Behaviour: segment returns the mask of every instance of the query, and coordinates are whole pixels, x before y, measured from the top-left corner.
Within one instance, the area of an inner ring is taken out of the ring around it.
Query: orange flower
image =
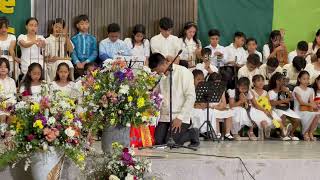
[[[59,137],[59,130],[55,128],[46,128],[48,127],[44,128],[43,133],[44,134],[47,141],[50,142],[54,141],[57,137],[58,135]]]

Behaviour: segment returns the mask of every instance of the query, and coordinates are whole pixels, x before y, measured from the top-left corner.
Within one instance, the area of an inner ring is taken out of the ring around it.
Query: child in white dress
[[[23,101],[24,100],[29,100],[39,102],[41,97],[40,98],[41,92],[41,84],[44,79],[43,71],[41,65],[38,63],[33,63],[28,67],[28,71],[24,79],[21,84],[19,91],[22,96]]]
[[[35,18],[30,18],[26,21],[26,25],[27,33],[26,35],[21,34],[18,38],[18,44],[20,45],[21,51],[21,70],[24,75],[27,73],[28,67],[31,63],[36,62],[43,66],[43,55],[45,47],[46,44],[45,39],[42,35],[37,35],[38,27],[38,20]]]
[[[75,83],[73,82],[72,81],[70,75],[70,68],[68,64],[63,62],[58,65],[55,79],[54,80],[51,84],[50,90],[52,95],[57,91],[61,91],[64,95],[69,97],[76,98],[80,95],[78,91],[75,87]]]
[[[224,121],[225,123],[225,137],[223,137],[227,140],[234,140],[234,138],[231,134],[232,124],[233,111],[232,110],[227,108],[225,93],[223,93],[219,102],[215,103],[210,103],[210,108],[213,109],[216,124],[217,130],[217,136],[220,137],[221,137],[221,135],[219,123],[220,121]],[[210,74],[207,81],[210,82],[214,83],[217,82],[221,83],[221,80],[222,78],[220,74],[213,72],[215,73]]]
[[[62,62],[64,62],[68,64],[70,68],[70,75],[72,80],[74,80],[74,67],[71,61],[70,54],[71,54],[73,50],[73,46],[69,37],[67,33],[67,30],[65,26],[65,22],[62,18],[58,18],[53,21],[53,22],[51,26],[52,30],[50,36],[45,40],[47,41],[46,54],[48,57],[47,69],[46,78],[49,81],[53,81],[57,68],[58,65]]]
[[[284,133],[284,135],[288,134],[289,138],[294,141],[299,141],[299,138],[294,135],[297,129],[300,125],[300,116],[290,108],[290,101],[292,100],[292,96],[290,91],[289,90],[285,85],[285,77],[282,73],[278,72],[276,72],[271,78],[269,81],[269,89],[270,89],[268,93],[271,105],[272,105],[273,109],[282,120],[282,124],[286,127],[287,132]],[[287,123],[287,118],[289,118],[290,123]]]
[[[250,82],[248,78],[246,77],[241,77],[237,82],[236,89],[231,90],[231,89],[228,90],[229,98],[229,104],[232,109],[234,113],[233,118],[233,126],[232,133],[234,137],[236,140],[240,140],[240,138],[239,131],[240,131],[242,127],[247,126],[249,127],[248,135],[250,140],[254,141],[258,140],[257,139],[253,131],[253,125],[250,117],[249,116],[250,101],[251,101],[253,97],[250,91],[249,90]]]
[[[191,116],[193,127],[198,128],[207,120],[207,104],[205,103],[198,103],[196,102],[192,111],[192,116]],[[203,72],[200,70],[193,70],[192,72],[194,76],[194,82],[196,88],[199,84],[200,83],[205,81]],[[216,124],[213,110],[211,109],[209,109],[209,120],[215,132],[217,132]],[[202,128],[200,133],[205,133],[206,131],[206,125],[205,123],[205,127]],[[216,134],[218,139],[219,138],[221,137],[221,134],[218,138],[218,134]]]
[[[320,117],[319,112],[314,112],[314,110],[318,108],[314,101],[314,91],[313,89],[308,87],[309,86],[310,76],[308,72],[306,71],[301,71],[298,76],[297,82],[297,86],[295,87],[293,92],[294,94],[294,110],[301,116],[302,131],[304,138],[304,140],[309,141],[309,140],[314,141],[317,139],[313,136],[313,134],[317,127],[318,121]]]
[[[6,120],[7,115],[9,115],[6,110],[7,107],[16,103],[16,95],[15,97],[16,92],[16,88],[15,81],[11,78],[8,76],[10,69],[9,61],[5,58],[0,58],[0,95],[3,102],[1,102],[0,117],[0,122],[2,122],[5,120]]]
[[[265,80],[263,76],[261,75],[254,75],[252,81],[254,85],[254,89],[252,90],[252,94],[254,98],[252,100],[253,107],[251,107],[250,111],[250,115],[259,128],[264,130],[264,136],[267,138],[271,137],[270,136],[270,132],[271,128],[274,125],[272,121],[276,121],[275,123],[279,124],[279,128],[283,130],[282,135],[283,136],[282,140],[291,140],[289,139],[291,138],[287,137],[286,131],[281,121],[281,118],[277,115],[275,111],[272,110],[267,91],[263,90]]]

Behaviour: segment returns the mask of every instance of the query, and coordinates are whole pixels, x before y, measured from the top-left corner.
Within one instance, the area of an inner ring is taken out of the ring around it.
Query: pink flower
[[[44,134],[47,141],[50,142],[54,141],[57,137],[58,135],[59,137],[59,130],[56,128],[46,128],[48,127],[44,128],[43,133]]]
[[[31,95],[30,91],[26,90],[22,92],[22,96],[24,97],[28,96],[32,96]]]
[[[49,98],[47,97],[43,97],[40,101],[40,105],[41,109],[46,109],[50,107],[50,105]]]
[[[29,134],[27,137],[27,141],[31,142],[34,138],[34,135],[33,134]]]

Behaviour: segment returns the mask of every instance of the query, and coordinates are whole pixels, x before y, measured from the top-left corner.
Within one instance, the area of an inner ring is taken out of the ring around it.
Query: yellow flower
[[[85,158],[84,154],[80,153],[82,154],[78,154],[77,158],[79,162],[81,162],[85,160]]]
[[[111,120],[110,118],[110,123],[112,126],[115,125],[115,121],[116,121],[113,117]]]
[[[143,97],[139,97],[137,101],[137,107],[140,108],[144,106],[145,105],[145,101]]]
[[[160,112],[158,111],[156,111],[155,114],[156,117],[160,116]]]
[[[122,149],[123,147],[120,143],[116,142],[113,142],[112,144],[112,148],[115,149]]]
[[[69,111],[66,111],[65,114],[65,118],[66,116],[69,120],[73,120],[74,119],[74,115]]]
[[[99,90],[100,89],[100,85],[99,84],[95,84],[94,86],[94,90]]]
[[[93,77],[96,77],[98,72],[98,70],[95,70],[91,72]]]
[[[38,126],[39,129],[43,129],[43,125],[41,120],[36,120],[33,125],[33,127],[37,128]]]
[[[128,101],[131,102],[132,102],[133,98],[132,96],[128,96]]]
[[[18,121],[16,124],[16,131],[18,134],[21,130],[22,132],[23,127],[21,122]]]
[[[68,103],[72,106],[75,106],[74,100],[70,99],[68,99]]]
[[[40,107],[39,103],[35,103],[31,105],[31,111],[34,113],[36,113],[40,111]]]

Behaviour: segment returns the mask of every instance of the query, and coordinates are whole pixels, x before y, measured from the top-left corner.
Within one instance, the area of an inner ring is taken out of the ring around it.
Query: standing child
[[[283,130],[282,135],[282,140],[286,141],[291,139],[287,136],[286,129],[283,125],[281,121],[281,118],[277,115],[275,111],[273,111],[270,103],[268,93],[263,89],[265,80],[263,76],[261,75],[255,75],[252,80],[254,85],[254,89],[252,91],[253,97],[252,101],[253,107],[251,107],[250,115],[255,122],[259,128],[264,130],[264,134],[266,138],[269,138],[272,124],[272,121],[279,121],[275,123],[277,123],[281,126],[279,128]]]
[[[239,131],[240,131],[242,127],[247,126],[249,127],[248,135],[250,140],[254,141],[258,140],[257,139],[253,131],[253,125],[251,121],[251,119],[248,114],[249,114],[250,102],[251,101],[253,97],[249,90],[250,82],[248,78],[246,77],[241,77],[237,82],[236,89],[231,90],[231,89],[228,90],[229,98],[229,102],[230,106],[234,112],[233,119],[233,128],[232,132],[236,140],[240,140],[240,138]]]
[[[76,27],[78,33],[74,36],[71,39],[72,42],[74,46],[74,50],[71,57],[72,57],[72,61],[75,66],[76,69],[75,74],[75,78],[79,77],[79,76],[83,75],[83,71],[85,63],[93,62],[95,61],[98,55],[97,48],[97,42],[96,38],[92,35],[88,33],[89,27],[89,19],[87,15],[80,15],[76,18],[75,23],[75,29]]]
[[[43,66],[43,51],[45,47],[46,44],[45,39],[42,35],[37,35],[38,27],[38,20],[35,18],[31,17],[26,21],[26,25],[27,33],[26,35],[21,34],[18,38],[18,44],[20,45],[21,51],[21,70],[24,75],[27,73],[28,67],[30,64],[35,62],[41,64],[39,65]]]
[[[20,61],[19,59],[15,57],[16,37],[13,35],[12,34],[8,34],[9,21],[8,20],[6,17],[0,17],[0,57],[3,57],[9,60],[11,73],[9,73],[11,77],[15,79],[19,77],[18,76],[20,72],[19,65]],[[15,68],[14,66],[15,63]]]
[[[79,94],[74,90],[76,90],[74,82],[71,81],[70,72],[70,67],[65,63],[60,63],[57,68],[56,76],[51,86],[51,90],[54,94],[55,91],[61,91],[65,94],[63,95],[75,97]]]
[[[33,63],[28,67],[28,71],[24,79],[21,84],[20,90],[19,91],[22,96],[22,97],[24,100],[30,97],[31,97],[31,100],[36,101],[40,101],[39,96],[40,98],[41,90],[41,81],[44,80],[44,77],[41,65],[38,63]]]
[[[69,56],[69,54],[71,54],[73,50],[73,46],[71,41],[68,35],[68,31],[65,25],[65,21],[61,18],[56,18],[58,19],[55,19],[50,27],[51,28],[50,33],[50,37],[46,38],[47,44],[47,51],[48,61],[47,66],[48,72],[46,77],[48,81],[53,81],[56,71],[57,67],[61,62],[65,62],[69,65],[71,74],[71,78],[74,79],[74,69],[73,65]]]
[[[11,78],[8,75],[10,71],[10,67],[9,62],[6,58],[2,58],[1,56],[0,61],[0,95],[3,102],[1,102],[0,117],[0,122],[4,122],[2,121],[6,120],[6,116],[10,114],[7,114],[6,111],[6,107],[8,107],[8,105],[14,105],[12,104],[16,103],[16,98],[15,96],[16,92],[16,88],[15,81]],[[4,105],[4,107],[1,106]]]
[[[216,128],[217,136],[220,137],[221,137],[221,133],[219,123],[220,121],[224,121],[225,123],[225,139],[228,140],[233,140],[234,138],[231,134],[232,125],[232,121],[233,111],[227,108],[226,98],[225,95],[225,91],[221,96],[220,101],[216,103],[210,103],[210,108],[213,109],[214,115],[216,119],[215,121],[216,123]],[[222,83],[222,77],[220,74],[216,73],[211,73],[213,74],[210,74],[207,81],[213,83],[219,82],[217,83]]]
[[[295,87],[293,92],[294,94],[294,110],[300,115],[301,119],[302,129],[302,133],[304,137],[304,140],[309,141],[309,140],[314,141],[317,139],[313,136],[314,131],[316,130],[319,118],[319,113],[315,112],[313,112],[313,110],[318,108],[314,101],[314,97],[315,97],[313,89],[308,87],[309,86],[310,76],[308,72],[306,71],[301,71],[298,76],[297,82],[297,86]]]
[[[215,66],[211,64],[210,59],[211,53],[211,49],[207,48],[203,48],[201,51],[201,58],[203,62],[196,65],[196,69],[203,71],[204,77],[208,77],[206,76],[209,75],[215,72],[218,72],[218,70]]]
[[[290,101],[292,100],[292,96],[289,90],[285,85],[285,78],[282,73],[276,72],[271,78],[269,82],[269,89],[270,89],[268,93],[269,94],[270,102],[278,116],[282,119],[282,124],[287,126],[286,127],[287,133],[291,139],[291,140],[296,141],[300,140],[299,139],[299,138],[294,136],[295,131],[296,131],[300,124],[300,116],[290,108]],[[286,120],[288,119],[286,118],[291,118],[289,119],[291,123],[287,124]]]

